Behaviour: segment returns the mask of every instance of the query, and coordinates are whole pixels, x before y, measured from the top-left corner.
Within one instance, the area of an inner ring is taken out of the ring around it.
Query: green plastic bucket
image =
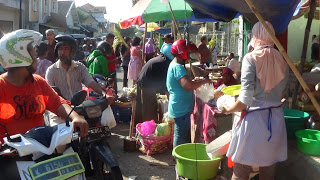
[[[194,179],[203,180],[210,179],[216,176],[220,162],[222,158],[223,157],[218,157],[212,160],[209,158],[206,152],[206,144],[194,143],[186,143],[188,144],[183,144],[178,146],[173,149],[172,156],[176,157],[177,169],[177,173],[182,176],[189,179]]]
[[[308,129],[304,129],[306,130],[300,130],[295,132],[295,134],[297,138],[297,148],[300,152],[311,155],[320,155],[320,131],[316,130]]]
[[[305,129],[305,121],[309,116],[309,114],[305,112],[293,109],[284,109],[284,115],[286,126],[287,132],[287,136],[290,140],[291,139],[295,138],[295,132],[302,129]]]

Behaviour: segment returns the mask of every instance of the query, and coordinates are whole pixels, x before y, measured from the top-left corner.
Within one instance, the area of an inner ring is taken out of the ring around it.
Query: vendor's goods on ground
[[[138,143],[140,146],[139,150],[148,155],[160,153],[164,152],[170,145],[172,137],[171,129],[170,128],[169,124],[165,123],[163,123],[156,125],[154,121],[152,119],[151,121],[147,121],[143,123],[138,123],[136,127],[136,135]]]

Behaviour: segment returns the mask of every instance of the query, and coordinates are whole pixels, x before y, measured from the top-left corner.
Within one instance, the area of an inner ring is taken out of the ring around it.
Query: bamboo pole
[[[314,17],[314,13],[316,8],[316,2],[315,0],[311,0],[310,6],[310,10],[308,14],[308,18],[307,25],[306,25],[304,38],[302,54],[301,55],[301,59],[299,68],[299,72],[302,73],[303,71],[306,59],[307,50],[308,46],[308,42],[309,38],[311,25]],[[296,82],[295,88],[292,97],[293,95],[292,104],[293,102],[293,107],[295,107],[295,102],[296,104],[297,97],[300,87],[300,86],[299,82]]]
[[[268,26],[263,18],[254,5],[251,0],[245,0],[248,5],[252,11],[265,28],[272,39],[285,59],[287,63],[293,72],[303,88],[305,92],[306,92],[314,106],[320,116],[320,107],[318,103],[313,95],[297,69],[292,62],[290,58],[287,54],[283,47],[275,35]]]
[[[182,35],[179,29],[175,16],[172,9],[170,1],[169,0],[169,5],[170,9],[173,19],[175,25],[178,32],[180,36],[180,40],[182,37]]]
[[[145,47],[147,32],[147,27],[148,23],[145,23],[145,28],[143,42],[142,49],[143,47],[142,51],[142,55],[143,63],[144,63],[146,58],[145,51]]]

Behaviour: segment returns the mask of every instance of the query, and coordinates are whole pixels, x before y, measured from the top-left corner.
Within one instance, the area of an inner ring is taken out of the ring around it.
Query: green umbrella
[[[120,22],[121,29],[122,28],[126,28],[132,25],[139,25],[144,23],[162,21],[167,20],[171,20],[173,19],[169,4],[161,2],[161,0],[140,0],[132,7],[129,13],[128,18]],[[188,3],[187,3],[183,0],[166,0],[171,2],[170,3],[172,8],[172,11],[174,15],[177,20],[188,18],[192,17],[192,9]]]

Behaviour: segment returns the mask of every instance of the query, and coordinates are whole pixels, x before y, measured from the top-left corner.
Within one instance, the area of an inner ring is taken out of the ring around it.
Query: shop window
[[[44,3],[44,13],[47,14],[48,12],[48,0],[45,0]]]
[[[33,0],[33,11],[37,11],[38,5],[38,0]]]
[[[56,2],[53,2],[52,5],[52,12],[56,12],[55,11]]]

